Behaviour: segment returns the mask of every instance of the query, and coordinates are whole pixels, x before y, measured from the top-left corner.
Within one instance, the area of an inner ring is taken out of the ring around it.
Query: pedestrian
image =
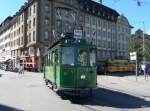
[[[21,74],[21,65],[19,63],[17,66],[18,73]]]
[[[21,63],[20,68],[20,74],[24,74],[24,67]]]
[[[145,77],[146,75],[145,79],[146,78],[147,81],[148,79],[149,74],[150,76],[150,67],[148,67],[146,73]]]

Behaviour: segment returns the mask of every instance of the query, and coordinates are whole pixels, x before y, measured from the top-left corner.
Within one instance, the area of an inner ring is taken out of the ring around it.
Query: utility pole
[[[145,24],[143,20],[143,65],[145,65],[145,38],[144,33],[145,35]],[[147,80],[147,76],[145,70],[146,66],[145,66],[144,71],[145,80]]]

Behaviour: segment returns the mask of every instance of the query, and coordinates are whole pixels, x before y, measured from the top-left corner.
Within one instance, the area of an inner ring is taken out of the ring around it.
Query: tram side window
[[[56,52],[52,51],[52,60],[51,58],[52,62],[52,65],[56,64],[55,63],[55,53]]]
[[[75,61],[74,48],[75,47],[63,47],[62,52],[62,64],[65,65],[69,65],[74,66]]]
[[[49,65],[52,65],[52,55],[50,51],[49,54]]]
[[[47,58],[48,62],[47,64],[50,65],[50,53],[49,52],[47,57],[48,59]]]
[[[87,66],[88,64],[88,53],[87,49],[78,49],[78,65],[81,66]]]
[[[90,49],[90,66],[95,66],[96,64],[96,50],[94,49]]]
[[[59,64],[59,58],[58,49],[56,49],[55,52],[55,63],[58,64]]]

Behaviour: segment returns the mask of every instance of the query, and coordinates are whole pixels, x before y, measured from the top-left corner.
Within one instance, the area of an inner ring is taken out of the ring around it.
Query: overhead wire
[[[142,0],[134,0],[132,1],[136,1],[138,7],[139,6],[140,7],[144,5],[142,4],[146,5],[149,5],[150,7],[150,3],[149,2],[145,2]]]

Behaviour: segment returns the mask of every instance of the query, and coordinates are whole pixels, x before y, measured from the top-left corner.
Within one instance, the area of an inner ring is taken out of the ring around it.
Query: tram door
[[[75,48],[73,47],[62,47],[62,53],[61,51],[62,57],[62,67],[61,76],[62,80],[61,78],[61,83],[63,87],[71,88],[75,88],[76,86],[76,75],[75,60]]]

